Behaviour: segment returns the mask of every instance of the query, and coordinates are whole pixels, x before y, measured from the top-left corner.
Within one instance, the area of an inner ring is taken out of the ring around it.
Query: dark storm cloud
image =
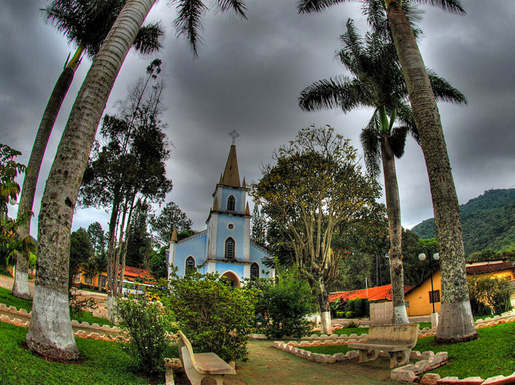
[[[173,145],[166,172],[174,181],[174,189],[167,199],[175,201],[193,220],[195,229],[203,229],[212,201],[211,195],[225,164],[231,139],[227,134],[235,128],[242,135],[237,140],[240,174],[248,183],[260,179],[260,164],[271,162],[273,150],[293,139],[300,128],[315,124],[319,126],[330,124],[340,133],[351,138],[352,144],[360,150],[359,133],[370,117],[372,110],[359,110],[346,115],[338,111],[302,112],[296,103],[300,92],[314,81],[346,72],[334,55],[340,45],[339,38],[348,17],[354,17],[362,34],[366,26],[358,2],[344,3],[320,14],[300,15],[296,14],[296,0],[248,0],[248,21],[229,14],[207,14],[202,33],[204,42],[196,59],[183,39],[176,39],[171,23],[176,13],[162,0],[154,8],[147,20],[162,22],[167,34],[161,54],[166,80],[163,119],[168,125],[166,134]],[[466,94],[469,101],[468,106],[439,105],[460,202],[464,203],[487,189],[513,187],[515,163],[513,122],[515,117],[515,68],[513,46],[515,23],[515,2],[500,0],[492,0],[487,2],[462,2],[468,15],[459,17],[425,5],[421,28],[425,32],[419,44],[426,64]],[[27,160],[42,111],[67,55],[73,49],[51,25],[45,23],[39,10],[45,3],[34,0],[0,0],[3,9],[0,15],[0,141],[21,150]],[[410,140],[404,157],[397,162],[404,225],[410,227],[433,215],[422,151]],[[115,112],[114,103],[127,96],[127,87],[144,74],[145,68],[152,58],[129,53],[108,103],[107,112]],[[46,176],[73,100],[90,64],[86,59],[80,68],[71,91],[64,105],[45,158],[45,169],[38,188],[37,211]],[[78,210],[74,219],[74,229],[100,219],[106,226],[107,214],[94,210]]]

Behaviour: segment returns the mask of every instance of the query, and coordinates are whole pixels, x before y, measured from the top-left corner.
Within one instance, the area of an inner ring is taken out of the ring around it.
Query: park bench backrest
[[[192,346],[190,342],[184,334],[179,330],[177,334],[179,335],[178,347],[179,353],[182,359],[182,349],[184,346],[188,350],[190,358],[194,367],[197,367],[197,365],[193,351]]]
[[[370,326],[368,336],[367,343],[392,344],[409,346],[413,348],[416,345],[418,337],[419,324],[414,323],[412,324],[400,324],[384,325]]]

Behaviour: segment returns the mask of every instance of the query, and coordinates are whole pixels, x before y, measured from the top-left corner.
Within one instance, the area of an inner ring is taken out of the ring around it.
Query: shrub
[[[261,322],[261,329],[267,337],[276,338],[280,338],[284,336],[288,336],[299,338],[305,335],[311,331],[311,324],[304,318],[309,314],[313,312],[313,301],[309,286],[305,281],[300,279],[293,273],[284,272],[276,281],[268,280],[249,284],[256,286],[260,289],[257,307],[257,320]]]
[[[188,338],[197,352],[214,352],[226,361],[232,361],[237,359],[246,360],[248,355],[247,344],[247,337],[251,330],[255,315],[254,311],[255,301],[254,291],[247,288],[238,289],[231,287],[216,274],[208,274],[202,275],[195,272],[183,278],[174,277],[169,283],[169,292],[161,296],[161,301],[171,312],[179,327]]]
[[[489,306],[496,315],[502,313],[511,309],[511,301],[510,301],[512,290],[509,282],[506,278],[488,277],[469,277],[468,280],[469,291],[471,303],[481,303],[484,305]],[[482,306],[478,305],[476,310],[480,311],[484,311]],[[474,315],[482,315],[480,314],[474,313]]]
[[[152,303],[143,297],[131,298],[127,299],[117,299],[117,311],[122,320],[121,326],[127,330],[130,336],[130,343],[128,347],[129,352],[136,362],[136,369],[142,371],[148,375],[155,375],[163,370],[164,356],[164,352],[167,347],[166,333],[168,328],[168,320],[159,304]]]

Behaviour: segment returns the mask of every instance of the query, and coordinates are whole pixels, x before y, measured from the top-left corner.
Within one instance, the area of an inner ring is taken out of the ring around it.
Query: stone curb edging
[[[90,329],[95,330],[88,333],[84,330],[78,330],[74,331],[74,336],[81,338],[86,338],[99,340],[123,342],[129,342],[129,339],[121,335],[123,331],[118,327],[112,327],[108,325],[100,325],[96,323],[90,324],[87,322],[80,322],[76,320],[71,320],[71,326],[77,328]],[[30,320],[25,321],[17,317],[30,318],[32,312],[28,312],[24,309],[18,309],[12,306],[7,307],[4,303],[0,303],[0,310],[11,315],[5,314],[0,315],[0,321],[23,327],[29,327],[30,323]]]
[[[507,377],[502,375],[489,378],[485,380],[480,377],[469,377],[462,379],[455,377],[447,377],[441,378],[439,374],[427,373],[422,377],[419,376],[444,364],[448,358],[448,352],[439,352],[435,356],[434,352],[423,352],[413,351],[410,358],[418,362],[393,369],[390,376],[392,380],[412,383],[417,382],[424,385],[500,385],[515,384],[515,372]],[[301,348],[308,346],[337,345],[344,345],[350,342],[363,342],[369,336],[365,333],[359,336],[355,334],[347,335],[318,335],[314,334],[309,337],[302,338],[301,342],[291,341],[287,342],[275,341],[274,347],[302,358],[321,363],[334,363],[359,357],[357,351],[350,351],[346,353],[338,353],[331,355],[320,354],[307,351]],[[500,316],[496,316],[475,322],[476,328],[483,328],[509,322],[515,322],[515,311],[511,311]],[[419,332],[419,337],[434,336],[435,331],[429,328],[425,328]]]

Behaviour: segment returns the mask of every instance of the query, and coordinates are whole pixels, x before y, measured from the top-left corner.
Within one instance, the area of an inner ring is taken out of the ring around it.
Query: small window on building
[[[89,274],[85,276],[85,283],[90,284],[92,283],[92,275],[89,275]]]
[[[257,263],[253,263],[251,266],[250,271],[250,279],[253,280],[258,279],[259,277],[259,266]]]
[[[106,283],[106,276],[102,275],[100,275],[99,280],[99,285],[101,288],[105,287]]]
[[[187,274],[195,271],[196,267],[195,261],[193,257],[191,256],[189,256],[186,260],[186,272]]]
[[[233,195],[230,195],[227,201],[227,210],[230,211],[235,211],[236,207],[236,201]]]
[[[228,229],[232,230],[233,228],[234,230],[234,224],[230,223],[229,225],[228,223]]]
[[[235,242],[233,238],[228,238],[225,242],[225,258],[228,259],[234,259],[235,257]]]
[[[438,290],[434,290],[436,291],[430,291],[429,294],[429,299],[430,303],[435,303],[440,302],[440,291]]]

